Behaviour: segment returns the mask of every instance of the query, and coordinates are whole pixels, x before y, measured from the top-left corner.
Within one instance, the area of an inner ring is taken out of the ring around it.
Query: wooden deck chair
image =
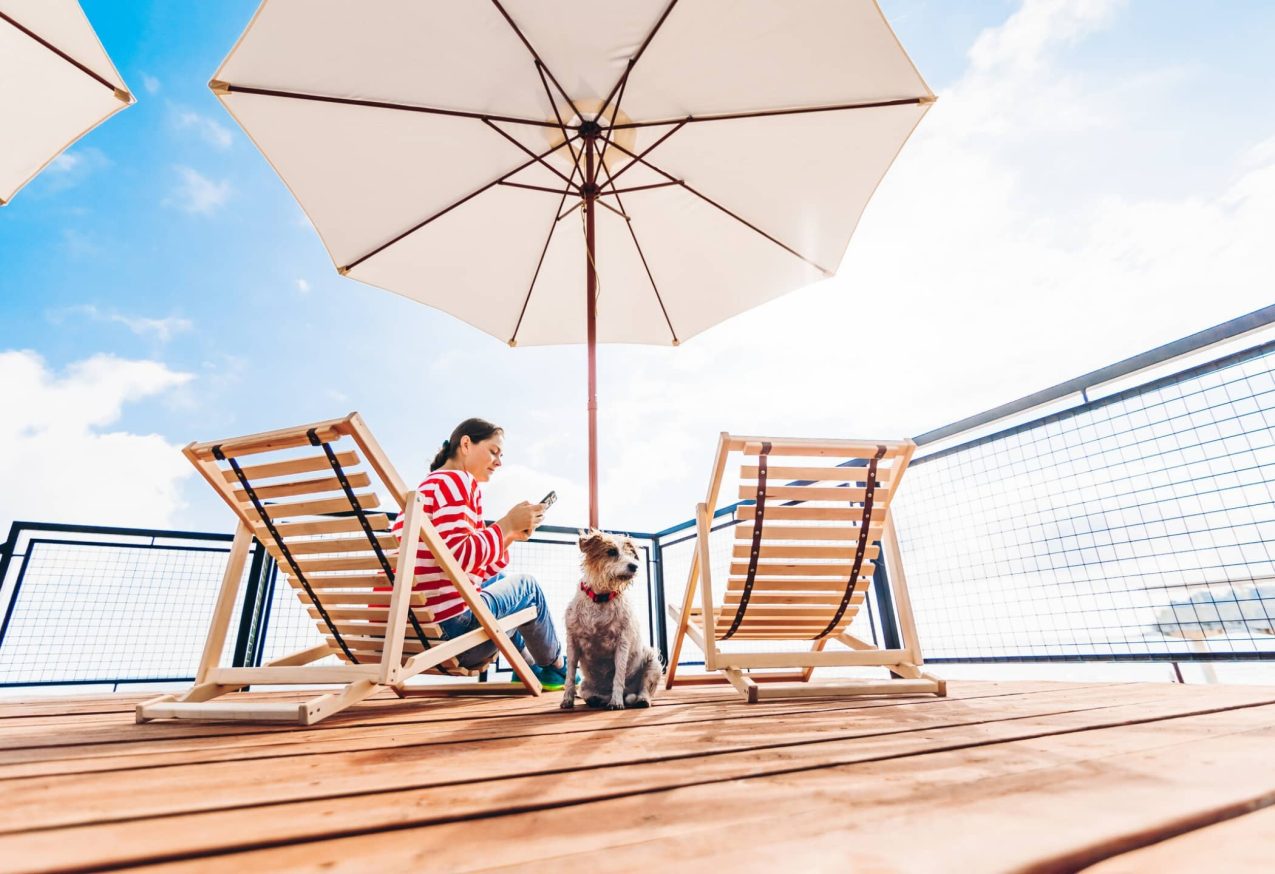
[[[681,608],[668,607],[676,629],[666,685],[729,682],[753,704],[761,699],[796,696],[946,693],[945,682],[921,670],[922,661],[901,560],[888,510],[916,446],[910,441],[857,441],[740,437],[722,433],[706,501],[696,507],[697,543]],[[739,508],[728,573],[719,601],[711,571],[710,540],[713,512],[731,453],[741,453],[739,498],[756,502]],[[893,603],[904,639],[902,647],[884,649],[851,635],[847,629],[864,601],[878,560],[884,557]],[[895,679],[810,683],[815,667],[885,666]],[[676,677],[682,642],[688,636],[704,651],[707,676]],[[808,652],[780,652],[721,646],[725,644],[768,641],[809,642]]]
[[[401,480],[356,412],[344,418],[222,441],[189,444],[183,452],[238,516],[238,525],[194,686],[184,693],[159,697],[137,705],[138,722],[161,718],[209,720],[286,721],[311,725],[387,687],[405,695],[507,692],[540,695],[540,684],[507,632],[534,618],[534,607],[496,620],[425,514],[419,493]],[[254,536],[277,563],[319,629],[323,642],[257,667],[223,667],[219,665],[245,563]],[[426,606],[425,595],[411,592],[417,549],[423,543],[433,553],[479,623],[478,629],[448,640]],[[470,676],[455,657],[488,640],[493,642],[523,683],[479,683],[405,687],[406,680],[423,672]],[[310,686],[343,683],[340,688],[303,701],[271,702],[213,700],[252,684]],[[392,508],[405,514],[401,546],[373,489],[376,481],[389,493]],[[311,664],[331,654],[344,664],[325,666]]]

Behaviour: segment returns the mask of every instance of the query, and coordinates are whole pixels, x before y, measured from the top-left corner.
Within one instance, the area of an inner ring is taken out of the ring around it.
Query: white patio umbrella
[[[935,98],[897,41],[874,0],[441,0],[265,0],[209,86],[278,171],[314,224],[341,274],[437,307],[512,345],[589,343],[590,523],[597,524],[596,342],[676,344],[735,314],[834,272],[872,191]]]
[[[87,132],[134,101],[76,0],[0,0],[0,121],[0,207],[43,168]]]

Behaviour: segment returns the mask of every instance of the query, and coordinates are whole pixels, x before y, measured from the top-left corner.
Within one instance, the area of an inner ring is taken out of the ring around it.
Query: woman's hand
[[[542,522],[545,508],[540,504],[535,504],[524,501],[514,506],[496,523],[500,528],[503,534],[505,546],[515,541],[525,541],[529,539],[534,531]]]

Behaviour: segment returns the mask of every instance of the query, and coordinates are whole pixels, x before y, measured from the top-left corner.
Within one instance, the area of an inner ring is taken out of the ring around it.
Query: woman
[[[503,617],[534,605],[537,616],[510,635],[512,640],[522,650],[545,690],[559,690],[565,684],[565,659],[540,586],[531,575],[506,576],[501,572],[509,563],[508,547],[515,541],[526,541],[543,520],[543,506],[521,501],[492,525],[484,525],[480,488],[502,464],[503,430],[483,419],[471,418],[459,423],[431,463],[430,473],[419,486],[425,512],[496,618]],[[419,547],[413,591],[427,593],[427,606],[447,637],[453,638],[479,627],[477,621],[428,548]],[[474,667],[487,661],[497,649],[489,640],[456,657],[464,667]],[[401,536],[402,515],[394,525],[394,533]]]

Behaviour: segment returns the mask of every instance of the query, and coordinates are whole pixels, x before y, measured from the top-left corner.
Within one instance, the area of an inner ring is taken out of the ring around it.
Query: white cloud
[[[41,187],[48,192],[57,192],[69,189],[82,183],[99,170],[111,166],[112,162],[101,150],[90,146],[81,146],[71,150],[65,151],[53,159],[43,173],[37,178]]]
[[[307,279],[299,278],[295,280],[296,291],[303,295],[309,294],[311,290],[311,286]]]
[[[171,191],[164,203],[191,214],[210,215],[226,203],[233,191],[228,180],[214,181],[204,176],[190,167],[178,165],[174,168],[179,178],[179,182]]]
[[[143,73],[141,75],[143,86],[147,93],[153,95],[157,94],[161,89],[161,83],[159,79],[153,76]]]
[[[178,130],[193,132],[210,145],[221,150],[229,148],[233,142],[233,135],[229,129],[214,119],[186,107],[169,103],[172,123]]]
[[[49,314],[54,321],[60,321],[64,315],[79,315],[99,322],[120,324],[139,336],[151,336],[166,344],[174,335],[190,330],[194,324],[187,318],[176,316],[161,318],[138,316],[129,316],[113,312],[103,312],[94,305],[88,304],[71,307]]]
[[[126,404],[163,394],[190,381],[192,375],[173,371],[157,361],[129,361],[102,354],[71,364],[62,375],[52,372],[41,358],[31,351],[0,351],[0,384],[5,385],[6,416],[0,418],[0,526],[16,518],[96,524],[160,526],[170,524],[180,507],[179,485],[192,471],[177,447],[156,434],[137,434],[109,428],[119,422]]]

